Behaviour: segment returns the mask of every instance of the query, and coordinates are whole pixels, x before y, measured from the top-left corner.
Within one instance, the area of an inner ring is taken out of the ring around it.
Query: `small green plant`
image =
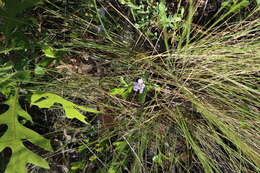
[[[122,77],[120,81],[120,85],[124,86],[112,89],[109,93],[110,94],[116,96],[116,95],[120,96],[124,99],[127,99],[132,92],[135,92],[137,94],[138,100],[140,103],[144,103],[149,90],[151,90],[152,87],[148,86],[145,85],[143,80],[141,78],[136,82],[130,83],[126,83]]]

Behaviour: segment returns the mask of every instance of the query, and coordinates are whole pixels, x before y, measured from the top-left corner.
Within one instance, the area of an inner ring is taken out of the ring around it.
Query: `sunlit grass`
[[[226,34],[222,35],[223,39],[206,38],[200,42],[191,44],[177,53],[152,56],[141,54],[128,58],[110,59],[110,63],[115,62],[108,71],[121,67],[123,74],[116,71],[105,74],[99,79],[94,79],[91,75],[81,76],[77,78],[68,78],[69,81],[77,86],[77,82],[72,80],[81,80],[81,85],[77,88],[82,88],[80,94],[73,88],[63,90],[66,93],[74,92],[74,96],[93,101],[115,118],[114,130],[105,130],[100,137],[94,143],[103,139],[109,140],[106,135],[115,137],[113,141],[121,141],[124,147],[120,150],[114,150],[113,142],[108,149],[113,154],[108,157],[97,153],[98,157],[105,165],[102,170],[126,170],[134,172],[166,172],[170,170],[183,171],[228,172],[238,172],[259,171],[259,136],[257,132],[259,128],[259,68],[259,43],[255,37],[247,38],[243,29],[238,33],[227,33],[229,39],[225,39]],[[152,88],[144,105],[140,104],[132,97],[127,100],[109,95],[108,91],[118,86],[120,77],[124,78],[127,82],[133,82],[135,78],[142,76],[147,73],[145,80]],[[247,34],[255,28],[256,21],[247,23]],[[91,84],[94,89],[88,89],[87,83]],[[92,84],[93,79],[100,82]],[[90,164],[91,160],[85,163]]]

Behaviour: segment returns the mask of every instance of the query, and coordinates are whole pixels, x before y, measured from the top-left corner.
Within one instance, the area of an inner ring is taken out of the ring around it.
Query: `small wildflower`
[[[100,33],[105,31],[105,29],[103,25],[99,25],[97,28],[97,32]]]
[[[98,10],[98,14],[99,14],[101,18],[105,18],[106,12],[106,8],[101,8]]]
[[[145,84],[144,84],[142,79],[138,79],[138,81],[136,82],[134,82],[134,86],[133,90],[137,92],[138,90],[140,94],[143,93],[145,86]]]

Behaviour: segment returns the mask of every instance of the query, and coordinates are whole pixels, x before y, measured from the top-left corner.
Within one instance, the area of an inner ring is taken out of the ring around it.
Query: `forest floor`
[[[162,1],[150,0],[131,1],[127,0],[94,0],[90,1],[78,0],[60,0],[12,3],[0,0],[0,95],[0,173],[26,173],[73,173],[129,173],[169,173],[198,172],[252,173],[260,171],[259,115],[260,111],[260,52],[259,1],[187,0]],[[10,142],[6,140],[8,134],[15,141]],[[31,151],[36,154],[24,155],[25,151]],[[38,135],[40,142],[31,137]],[[25,148],[18,151],[18,147]],[[24,171],[17,170],[24,167]]]

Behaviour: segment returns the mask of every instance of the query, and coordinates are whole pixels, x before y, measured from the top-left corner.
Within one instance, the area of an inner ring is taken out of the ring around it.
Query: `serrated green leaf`
[[[48,93],[38,94],[36,93],[32,95],[31,100],[31,105],[35,105],[41,108],[49,108],[55,104],[56,103],[57,103],[61,104],[64,110],[67,117],[68,118],[73,119],[71,118],[75,118],[79,120],[84,123],[88,124],[85,120],[85,116],[78,111],[80,110],[85,111],[93,113],[99,113],[101,112],[91,108],[85,108],[87,107],[77,105],[69,101],[68,101],[57,95],[56,94]]]
[[[48,151],[52,151],[52,148],[50,144],[50,141],[32,130],[25,127],[18,121],[18,117],[20,116],[32,122],[31,116],[25,111],[21,107],[18,100],[18,95],[17,92],[14,96],[10,96],[8,100],[3,103],[8,105],[9,109],[0,116],[0,124],[4,124],[8,126],[8,129],[0,139],[0,151],[1,151],[8,147],[12,150],[12,154],[9,162],[6,168],[5,173],[26,173],[26,164],[31,163],[44,168],[49,168],[48,163],[42,158],[25,147],[23,143],[25,139],[36,145],[37,145]]]

